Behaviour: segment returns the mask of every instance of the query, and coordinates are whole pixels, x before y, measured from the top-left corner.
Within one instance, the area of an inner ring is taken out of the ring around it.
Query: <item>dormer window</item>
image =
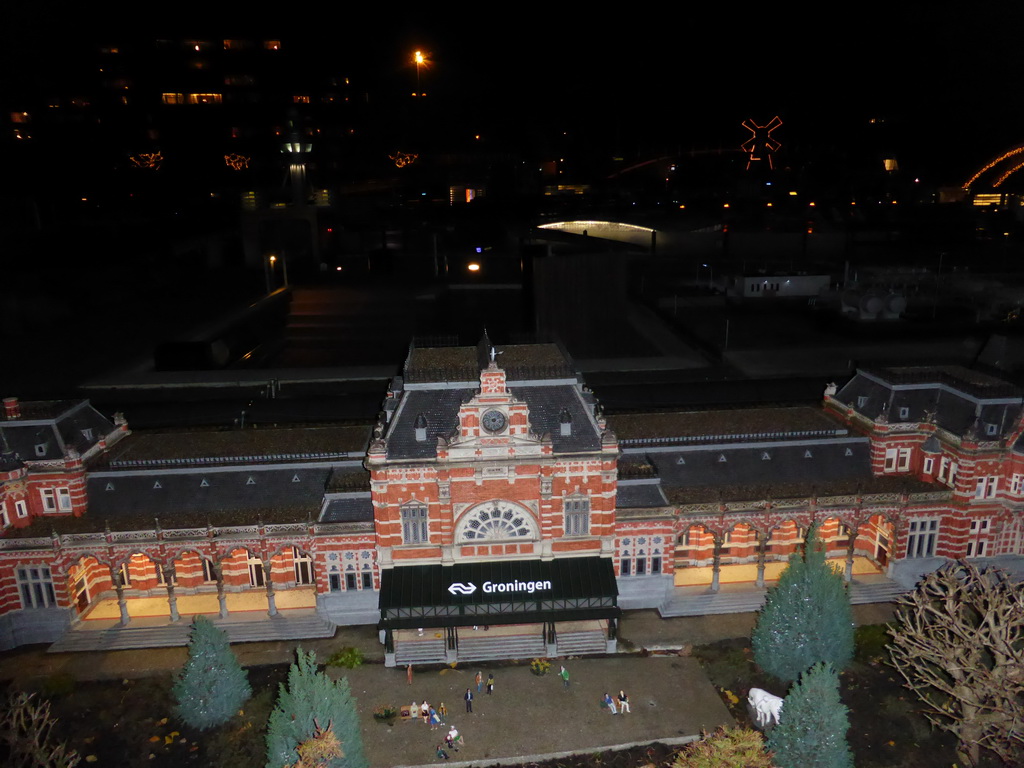
[[[994,423],[985,422],[985,434],[988,436],[996,436],[998,433],[998,425]]]
[[[417,415],[414,423],[415,435],[416,442],[424,442],[427,437],[427,421],[424,414],[421,413]]]
[[[93,439],[93,428],[85,428],[80,431],[84,439],[91,442]]]
[[[899,407],[899,419],[907,419],[909,416],[909,407],[905,406]]]
[[[572,419],[567,409],[562,408],[559,416],[560,434],[562,436],[568,436],[572,434]]]
[[[48,443],[44,442],[40,443],[36,443],[34,447],[35,456],[40,457],[45,457],[47,453]]]
[[[867,396],[862,395],[857,397],[857,407],[862,408],[866,407],[868,400]]]

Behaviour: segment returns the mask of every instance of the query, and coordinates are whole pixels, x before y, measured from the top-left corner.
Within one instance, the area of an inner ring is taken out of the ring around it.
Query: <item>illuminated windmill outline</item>
[[[753,119],[743,120],[742,125],[752,133],[751,137],[741,145],[741,149],[749,154],[746,170],[750,169],[751,163],[767,158],[770,168],[774,170],[772,154],[782,147],[781,143],[770,135],[784,123],[776,114],[766,125],[758,125]]]

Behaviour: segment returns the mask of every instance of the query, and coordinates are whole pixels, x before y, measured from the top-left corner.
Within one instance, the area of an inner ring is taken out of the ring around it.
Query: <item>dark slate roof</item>
[[[80,453],[85,453],[114,429],[114,425],[87,402],[89,401],[49,401],[20,403],[22,418],[0,421],[0,432],[12,451],[25,461],[62,459],[66,448],[74,448]],[[45,447],[37,453],[36,445]]]
[[[374,521],[374,513],[369,493],[344,495],[346,496],[338,498],[331,498],[325,505],[320,517],[320,523],[369,522]]]
[[[215,524],[226,524],[222,518],[255,520],[259,517],[300,521],[319,513],[330,468],[295,467],[268,469],[251,468],[237,471],[204,472],[200,469],[181,472],[139,473],[106,472],[90,474],[87,483],[89,517],[98,520],[138,516],[159,517],[164,528],[204,526],[207,520]]]
[[[410,383],[476,381],[479,377],[481,366],[486,364],[481,351],[475,347],[426,347],[411,349],[404,368],[404,381]],[[497,350],[500,354],[496,362],[506,373],[508,381],[518,381],[560,378],[575,378],[572,363],[557,344],[498,345]]]
[[[309,426],[305,427],[252,429],[199,429],[184,431],[136,432],[124,439],[110,452],[109,465],[116,468],[175,466],[179,465],[297,461],[344,458],[348,456],[363,456],[368,442],[371,428],[367,426]]]
[[[668,506],[669,504],[658,483],[646,482],[641,483],[625,481],[621,481],[618,485],[616,506],[621,509],[659,507]]]
[[[836,480],[869,480],[872,476],[870,462],[870,447],[867,438],[848,438],[829,443],[809,443],[780,446],[719,446],[681,451],[650,452],[647,457],[656,465],[665,489],[713,488],[727,494],[734,494],[742,488],[762,488],[800,484],[824,486]],[[739,496],[745,498],[744,491]]]
[[[428,459],[436,456],[436,443],[439,436],[448,437],[458,429],[458,412],[462,403],[474,395],[475,389],[461,388],[454,389],[406,390],[403,394],[403,403],[387,434],[387,454],[389,459]],[[546,386],[509,386],[510,392],[529,406],[531,429],[538,435],[550,433],[554,452],[558,454],[599,450],[601,443],[600,434],[591,416],[592,395],[581,393],[574,385],[557,384]],[[564,408],[572,419],[572,434],[565,436],[559,434],[559,414]],[[426,419],[426,440],[416,441],[415,423],[421,413]]]
[[[1001,438],[1011,429],[1021,412],[1021,403],[1024,391],[992,377],[955,366],[937,368],[885,368],[861,371],[835,395],[835,399],[849,406],[862,415],[874,421],[883,415],[890,423],[925,421],[930,413],[937,425],[955,434],[964,435],[974,428],[980,440]]]
[[[609,423],[623,447],[638,446],[738,441],[748,442],[763,440],[828,437],[847,434],[847,429],[829,416],[821,408],[802,406],[798,407],[779,407],[617,415],[609,417]]]

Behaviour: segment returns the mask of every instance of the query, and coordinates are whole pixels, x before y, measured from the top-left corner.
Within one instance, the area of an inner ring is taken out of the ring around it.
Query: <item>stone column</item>
[[[124,593],[124,587],[121,575],[120,568],[112,569],[113,573],[113,579],[117,597],[120,614],[120,619],[119,624],[123,627],[128,625],[130,621],[130,617],[127,608],[126,599]]]
[[[227,607],[226,596],[224,586],[223,571],[222,564],[218,562],[214,562],[213,567],[216,580],[219,609],[220,618],[225,618],[230,614]]]
[[[847,546],[846,558],[844,576],[846,582],[852,582],[853,578],[853,567],[855,547],[858,534],[856,529],[851,532]]]
[[[769,536],[758,531],[757,572],[757,576],[755,585],[760,588],[765,588],[765,580],[766,560]]]
[[[715,592],[719,591],[720,574],[721,564],[721,558],[722,542],[716,535],[714,539],[712,582],[710,591]]]
[[[173,563],[165,567],[161,566],[163,573],[168,596],[168,600],[171,622],[179,622],[180,616],[177,606],[177,600],[175,594],[174,585],[175,572]]]
[[[268,615],[274,617],[278,615],[272,579],[272,560],[268,558],[263,560],[264,576],[268,602]]]

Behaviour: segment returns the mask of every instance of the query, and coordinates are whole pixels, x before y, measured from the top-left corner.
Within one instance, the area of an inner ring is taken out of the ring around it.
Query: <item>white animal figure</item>
[[[784,701],[783,699],[759,688],[750,688],[748,695],[748,703],[755,713],[757,726],[762,729],[771,724],[778,725]]]

